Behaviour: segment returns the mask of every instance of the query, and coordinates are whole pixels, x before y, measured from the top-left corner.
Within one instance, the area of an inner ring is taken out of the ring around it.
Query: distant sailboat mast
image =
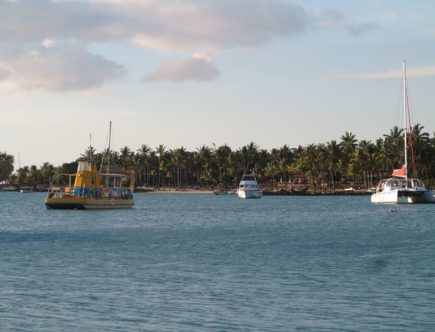
[[[108,153],[107,162],[106,173],[109,174],[110,172],[110,165],[111,141],[111,137],[112,123],[110,120],[109,125],[109,132],[108,149]],[[106,185],[108,188],[109,182],[109,176],[106,176]]]

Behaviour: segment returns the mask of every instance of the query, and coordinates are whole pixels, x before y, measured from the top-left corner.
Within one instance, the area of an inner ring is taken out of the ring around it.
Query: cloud
[[[365,33],[373,31],[378,29],[379,27],[379,25],[375,23],[360,23],[358,24],[354,23],[352,24],[348,24],[345,26],[348,31],[355,36],[359,36]]]
[[[8,2],[0,1],[0,38],[2,41],[19,42],[38,42],[49,36],[55,39],[91,41],[112,39],[120,37],[112,27],[119,22],[119,18],[117,14],[101,7],[93,6],[84,1],[65,1],[33,0],[24,1]]]
[[[83,42],[100,42],[120,40],[131,40],[142,47],[182,50],[191,49],[201,49],[205,46],[212,50],[237,46],[256,45],[266,42],[277,36],[284,36],[304,32],[308,18],[303,8],[283,0],[249,0],[249,4],[244,0],[188,0],[184,1],[174,0],[130,0],[124,1],[114,0],[68,1],[29,0],[17,2],[0,2],[0,39],[5,40],[39,41],[46,38],[79,40]]]
[[[43,40],[42,45],[46,48],[50,48],[55,46],[56,45],[56,41],[52,39],[47,38]]]
[[[179,82],[191,80],[196,81],[211,81],[217,79],[221,74],[214,64],[210,56],[202,53],[195,53],[191,58],[182,60],[172,59],[167,59],[163,60],[153,73],[146,75],[144,79],[146,81],[170,81]]]
[[[323,9],[319,14],[315,15],[315,18],[316,26],[320,28],[326,28],[337,25],[338,24],[344,20],[344,14],[342,11],[335,9]]]
[[[354,36],[359,36],[365,33],[370,32],[379,28],[379,24],[371,22],[357,23],[353,22],[349,23],[345,14],[341,10],[329,8],[330,9],[323,9],[318,13],[313,15],[315,24],[318,28],[322,29],[326,29],[335,28],[343,29],[348,32]]]
[[[2,66],[0,77],[2,86],[14,89],[44,89],[60,91],[79,90],[97,87],[121,76],[122,67],[102,57],[89,53],[86,49],[90,44],[128,42],[138,47],[155,50],[192,52],[198,50],[205,54],[236,47],[257,46],[268,42],[277,37],[286,37],[304,32],[310,19],[304,8],[284,0],[183,0],[50,0],[0,1],[0,62]],[[220,74],[214,63],[201,58],[192,57],[184,60],[165,59],[152,74],[146,76],[146,80],[158,80],[163,79],[179,81],[190,80],[206,81],[216,79]]]
[[[49,47],[42,46],[3,63],[0,60],[0,89],[10,91],[29,91],[41,89],[52,91],[61,91],[84,90],[96,89],[111,81],[121,78],[124,74],[124,68],[108,60],[101,56],[89,53],[85,48],[74,45],[62,45],[56,48],[51,42]]]
[[[351,75],[343,77],[349,79],[369,79],[374,80],[391,79],[402,78],[403,74],[402,70],[392,70],[390,71],[374,72],[366,73],[362,73]],[[407,77],[428,77],[435,76],[435,66],[420,66],[407,69]]]
[[[176,1],[170,0],[168,1],[140,1],[116,2],[110,1],[112,9],[124,17],[128,17],[131,24],[135,26],[131,40],[141,47],[154,48],[168,50],[183,50],[200,49],[212,51],[239,46],[249,46],[262,44],[278,36],[287,36],[300,33],[305,30],[308,18],[305,10],[301,7],[282,0],[250,0],[248,6],[246,1],[234,0],[218,0],[208,1],[198,0]]]

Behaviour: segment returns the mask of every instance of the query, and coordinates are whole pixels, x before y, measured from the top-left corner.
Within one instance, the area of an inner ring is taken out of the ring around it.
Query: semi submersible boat
[[[45,204],[48,209],[112,209],[131,208],[134,204],[133,196],[134,182],[134,172],[121,170],[106,172],[100,172],[87,161],[83,160],[78,162],[78,168],[76,174],[66,174],[69,178],[69,185],[63,187],[55,186],[51,186],[45,199]],[[73,185],[70,184],[74,181]]]
[[[109,132],[109,143],[107,151],[107,155],[106,166],[103,172],[103,165],[104,157],[98,172],[96,165],[92,163],[92,159],[90,155],[88,160],[79,160],[78,165],[77,172],[73,174],[63,174],[69,177],[68,186],[55,186],[51,185],[45,199],[45,204],[48,209],[121,209],[130,208],[134,205],[133,194],[135,178],[134,171],[130,171],[112,167],[110,167],[111,122],[110,121]]]

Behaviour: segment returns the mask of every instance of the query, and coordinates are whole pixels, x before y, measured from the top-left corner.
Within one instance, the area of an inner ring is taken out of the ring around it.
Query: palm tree
[[[259,161],[259,147],[253,142],[251,142],[243,147],[242,146],[241,152],[242,154],[244,171],[246,171],[248,167],[249,168],[255,168]]]
[[[377,151],[376,147],[371,141],[361,140],[358,145],[355,152],[354,157],[351,162],[351,166],[354,171],[362,175],[364,185],[366,189],[373,186],[373,174],[376,168],[377,155]]]
[[[160,187],[161,183],[160,181],[162,172],[165,170],[165,162],[164,155],[166,148],[165,146],[161,145],[159,145],[156,149],[156,153],[158,157],[158,187]],[[163,185],[164,187],[164,182]]]
[[[176,183],[177,187],[181,187],[181,175],[180,171],[183,166],[184,168],[185,162],[186,148],[182,147],[175,150],[171,151],[171,161],[176,168]]]
[[[80,158],[85,159],[91,161],[95,161],[96,157],[96,151],[94,147],[90,146],[85,150],[85,152],[81,154]]]
[[[308,182],[312,189],[312,191],[316,191],[317,187],[317,181],[319,173],[319,160],[318,158],[320,154],[320,148],[314,144],[310,144],[301,150],[296,161],[297,165],[296,169],[301,173],[307,178]]]
[[[126,169],[130,168],[129,165],[131,164],[132,160],[133,154],[129,147],[128,146],[124,146],[124,147],[120,149],[119,159],[119,163]]]
[[[0,153],[0,182],[7,180],[12,173],[14,169],[14,156],[12,155],[8,155],[8,154],[4,152],[5,153]]]
[[[46,184],[50,184],[55,173],[54,166],[48,162],[44,162],[40,169],[40,173],[43,180],[43,186],[46,187]]]
[[[329,177],[330,181],[332,184],[332,190],[335,190],[335,182],[337,175],[337,170],[339,162],[341,156],[341,152],[340,147],[335,140],[333,140],[326,144],[326,157],[328,165],[327,167],[328,169]]]
[[[210,148],[204,145],[197,149],[195,156],[195,160],[197,172],[197,178],[200,184],[204,182],[208,183],[212,182],[214,170],[213,169],[213,163],[212,152]]]
[[[142,144],[140,148],[137,151],[137,153],[140,164],[138,168],[138,173],[141,174],[143,173],[143,179],[144,181],[146,186],[148,185],[149,181],[150,155],[151,149],[148,145],[144,144]],[[140,186],[143,186],[144,184],[141,180],[140,182]],[[142,175],[140,175],[138,179],[142,180]]]
[[[425,166],[430,163],[432,152],[430,148],[430,137],[429,133],[423,131],[424,127],[419,124],[412,127],[410,133],[411,155],[414,160],[416,165],[418,165],[418,168],[425,178],[428,176],[429,169]],[[417,169],[413,167],[413,176],[417,178]]]
[[[349,132],[345,132],[345,134],[341,136],[341,141],[339,144],[342,154],[342,156],[339,169],[340,168],[343,174],[344,176],[346,180],[348,175],[349,176],[350,171],[349,167],[350,161],[355,151],[356,146],[358,141],[353,133]]]
[[[403,137],[403,129],[400,129],[396,126],[391,129],[389,134],[383,136],[385,137],[384,144],[384,156],[391,169],[398,168],[403,166],[403,161],[404,157],[403,148],[404,144]]]
[[[20,186],[27,184],[28,184],[28,178],[30,171],[29,167],[27,166],[25,166],[17,170],[17,184]]]

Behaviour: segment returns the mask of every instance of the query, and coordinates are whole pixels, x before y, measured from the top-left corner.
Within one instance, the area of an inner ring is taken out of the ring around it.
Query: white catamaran
[[[413,178],[408,178],[408,157],[407,153],[408,143],[408,129],[409,131],[410,144],[411,152],[413,148],[412,143],[412,129],[410,119],[407,89],[406,64],[404,60],[403,65],[403,113],[404,125],[403,129],[404,139],[404,163],[402,168],[393,170],[392,177],[380,181],[376,189],[376,192],[371,195],[371,203],[400,203],[404,204],[421,203],[430,203],[435,202],[435,196],[433,191],[428,191],[422,181],[416,177],[416,168],[414,160],[413,153],[412,154]]]

